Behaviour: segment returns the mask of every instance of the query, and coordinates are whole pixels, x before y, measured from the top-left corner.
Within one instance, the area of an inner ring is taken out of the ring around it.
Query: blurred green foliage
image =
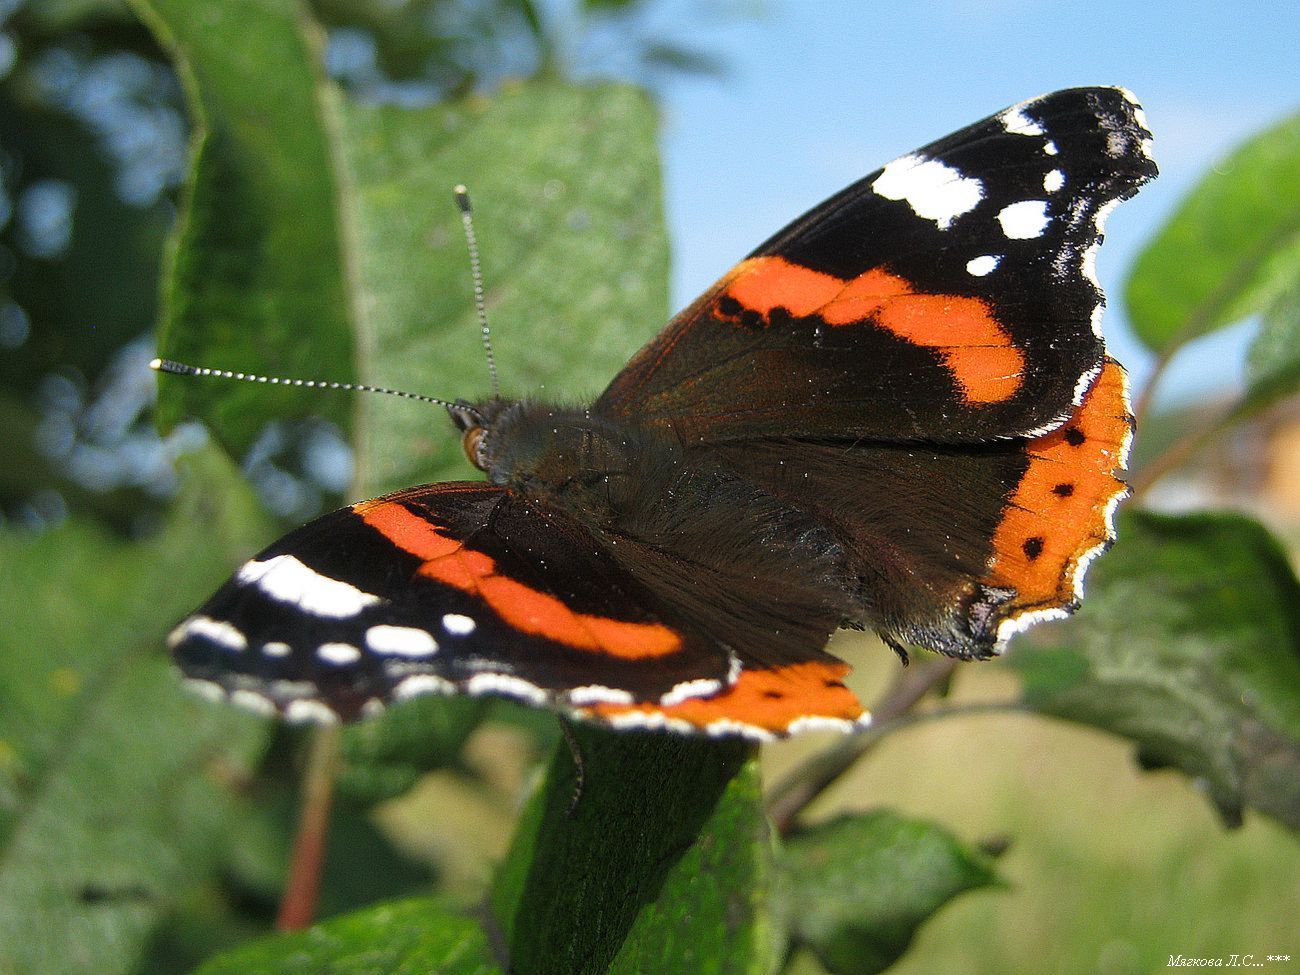
[[[463,243],[448,187],[471,183],[502,370],[509,383],[561,396],[593,393],[664,318],[667,270],[652,103],[625,85],[573,86],[584,46],[533,0],[375,2],[251,0],[215,5],[195,0],[66,1],[23,4],[4,26],[17,52],[0,85],[0,343],[0,419],[18,436],[0,473],[3,648],[0,652],[0,971],[173,974],[203,963],[202,972],[497,972],[503,947],[517,972],[770,973],[788,963],[841,975],[883,971],[904,954],[926,921],[962,892],[1000,887],[990,856],[935,823],[877,808],[773,838],[763,815],[756,768],[743,745],[579,729],[586,779],[576,808],[574,760],[560,742],[490,885],[490,911],[470,911],[435,892],[437,874],[383,826],[384,814],[437,771],[487,794],[491,775],[467,755],[486,714],[478,701],[419,700],[345,733],[320,927],[293,936],[268,935],[286,870],[304,736],[182,695],[163,663],[165,629],[274,532],[228,458],[258,455],[274,422],[322,413],[353,442],[358,493],[466,472],[453,438],[432,432],[442,418],[408,405],[165,379],[158,416],[171,433],[154,439],[139,376],[148,326],[160,316],[162,352],[250,371],[348,377],[456,397],[485,388]],[[1093,577],[1086,610],[1011,658],[1022,692],[1009,706],[1086,725],[1134,743],[1144,767],[1174,767],[1200,783],[1228,823],[1256,809],[1294,830],[1300,819],[1300,586],[1279,544],[1245,516],[1134,513]],[[1164,355],[1247,313],[1262,316],[1247,392],[1212,424],[1220,432],[1300,387],[1297,119],[1256,137],[1197,188],[1138,262],[1126,293],[1142,337]],[[652,0],[582,0],[572,11],[591,34],[621,28],[643,67],[712,71],[708,55],[636,34],[637,16]],[[203,416],[222,445],[193,453],[177,479],[170,457],[194,448],[190,414]],[[131,125],[152,138],[122,140]]]

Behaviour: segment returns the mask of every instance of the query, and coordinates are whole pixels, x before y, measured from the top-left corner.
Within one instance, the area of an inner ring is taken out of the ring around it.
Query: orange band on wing
[[[912,343],[937,350],[969,403],[989,403],[1009,399],[1020,387],[1025,357],[982,300],[970,297],[916,292],[906,279],[875,268],[848,280],[807,268],[779,257],[757,257],[741,262],[724,280],[715,300],[714,315],[722,320],[739,322],[746,311],[757,315],[768,325],[778,308],[796,318],[818,315],[830,325],[838,327],[871,322]]]
[[[777,734],[786,733],[800,718],[830,718],[853,722],[863,718],[864,709],[854,693],[844,685],[842,680],[852,668],[840,661],[815,661],[770,669],[743,669],[733,686],[711,697],[687,699],[668,706],[648,703],[633,705],[598,704],[582,710],[589,716],[608,719],[627,713],[658,714],[704,728],[716,722],[736,721]]]
[[[1122,468],[1133,422],[1128,409],[1124,369],[1109,359],[1066,425],[1028,443],[1029,464],[994,535],[994,555],[987,580],[991,585],[1013,588],[1018,592],[1012,607],[1067,605],[1076,598],[1074,579],[1078,563],[1110,539],[1110,509],[1127,488],[1116,473]]]
[[[352,509],[391,542],[425,562],[418,570],[421,575],[482,598],[501,619],[517,631],[535,634],[578,649],[605,653],[627,659],[653,658],[681,650],[681,640],[675,632],[662,624],[628,622],[575,612],[558,599],[497,572],[494,560],[484,553],[465,548],[462,543],[438,531],[437,527],[396,502],[356,504]]]

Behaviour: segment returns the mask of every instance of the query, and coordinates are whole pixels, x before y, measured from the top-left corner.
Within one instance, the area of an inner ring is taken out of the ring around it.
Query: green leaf
[[[489,904],[515,975],[604,975],[644,909],[659,901],[636,940],[629,944],[627,965],[639,961],[654,940],[683,937],[681,925],[690,916],[691,936],[721,945],[674,943],[676,971],[749,971],[750,957],[724,958],[721,949],[749,947],[760,938],[758,918],[735,883],[751,882],[762,868],[753,862],[766,848],[755,840],[756,790],[748,779],[728,791],[728,783],[740,773],[752,747],[743,742],[650,733],[627,734],[579,725],[572,730],[585,770],[577,804],[571,806],[576,781],[573,757],[562,742],[557,748],[544,786],[525,811],[510,851],[496,878]],[[709,846],[726,843],[736,857],[723,876],[705,880],[700,872],[713,867]],[[707,847],[693,859],[686,857],[697,840]],[[668,883],[675,866],[685,872]],[[703,968],[683,967],[693,957]],[[729,925],[738,923],[729,945]],[[740,908],[733,918],[727,907]]]
[[[749,762],[731,782],[701,834],[669,874],[657,897],[642,910],[609,971],[611,975],[638,975],[652,971],[656,975],[765,975],[772,970],[777,939],[768,909],[770,878],[770,845],[767,821],[762,809],[760,780],[757,763]]]
[[[1250,348],[1247,363],[1247,391],[1242,408],[1255,412],[1274,402],[1300,391],[1300,272],[1296,284],[1279,295],[1262,316],[1260,329]]]
[[[487,939],[476,922],[453,912],[436,899],[420,898],[378,906],[320,924],[302,932],[264,939],[227,953],[201,967],[195,975],[408,975],[502,975],[490,955]]]
[[[452,398],[490,392],[473,309],[468,256],[450,189],[468,181],[474,194],[487,290],[505,388],[565,396],[596,393],[666,318],[667,250],[661,215],[654,112],[645,96],[627,87],[539,85],[506,89],[493,101],[478,99],[420,110],[352,105],[319,76],[310,32],[289,0],[214,6],[177,0],[139,0],[148,19],[179,60],[202,133],[171,274],[161,346],[165,354],[241,371],[342,379],[358,374],[366,381]],[[171,378],[164,380],[160,415],[168,423],[189,412],[213,424],[227,444],[242,449],[268,420],[314,410],[341,424],[356,410],[359,482],[369,491],[467,471],[450,425],[411,404]]]
[[[989,856],[964,844],[932,822],[907,818],[885,809],[864,814],[847,816],[808,829],[788,840],[778,856],[776,891],[777,912],[787,923],[793,944],[807,946],[833,975],[868,975],[888,969],[906,950],[920,925],[959,893],[999,884]]]
[[[1136,261],[1124,292],[1128,314],[1139,337],[1153,350],[1168,354],[1187,341],[1265,309],[1280,292],[1300,280],[1300,117],[1297,113],[1248,141],[1210,170]]]
[[[491,391],[473,308],[470,270],[460,218],[451,200],[451,187],[466,182],[471,192],[497,358],[506,394],[534,394],[571,400],[600,392],[633,351],[656,332],[666,317],[668,252],[662,221],[654,110],[643,94],[622,86],[579,88],[539,84],[505,90],[493,101],[476,100],[418,110],[338,104],[349,193],[344,222],[357,254],[355,284],[363,374],[371,381],[448,398],[481,398]],[[365,402],[356,463],[366,490],[377,491],[441,477],[465,477],[471,474],[448,422],[402,401],[373,398]]]
[[[1173,766],[1200,781],[1228,823],[1239,823],[1244,806],[1252,806],[1295,828],[1300,827],[1300,587],[1283,550],[1259,524],[1243,516],[1220,514],[1170,517],[1138,512],[1123,517],[1116,549],[1093,570],[1090,595],[1077,617],[1055,631],[1059,636],[1048,650],[1029,645],[1009,658],[1023,678],[1025,703],[1039,711],[1100,728],[1133,739],[1144,767]]]
[[[337,784],[340,794],[355,802],[370,804],[401,795],[409,789],[423,773],[454,763],[464,742],[482,720],[488,703],[480,698],[431,696],[400,703],[377,718],[347,726],[341,734],[341,769]]]
[[[315,378],[352,380],[354,351],[347,259],[341,236],[337,166],[323,96],[325,84],[319,64],[318,36],[293,0],[242,0],[217,4],[178,0],[134,0],[134,6],[171,55],[185,86],[195,132],[191,176],[167,273],[159,345],[164,355],[205,366]],[[316,413],[347,427],[354,405],[348,398],[242,384],[188,379],[162,382],[157,416],[165,427],[190,414],[204,419],[230,448],[242,453],[269,420]]]
[[[232,804],[227,782],[247,775],[266,739],[267,724],[250,716],[185,694],[166,660],[163,647],[166,630],[221,579],[228,565],[247,554],[254,509],[235,473],[212,453],[192,463],[184,494],[166,530],[147,545],[130,546],[75,523],[30,538],[0,532],[0,588],[5,594],[0,634],[0,851],[0,970],[7,973],[120,972],[133,971],[152,933],[185,890],[203,881],[219,851]]]

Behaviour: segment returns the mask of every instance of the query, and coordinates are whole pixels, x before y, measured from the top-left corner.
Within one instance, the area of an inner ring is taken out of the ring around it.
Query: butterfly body
[[[1015,106],[891,163],[840,193],[765,242],[669,324],[583,409],[498,397],[448,406],[468,459],[487,479],[426,485],[350,506],[289,534],[243,568],[169,639],[182,670],[202,688],[292,719],[350,718],[421,693],[501,694],[611,725],[762,737],[816,727],[852,728],[865,716],[843,679],[849,668],[824,649],[836,627],[872,628],[895,648],[911,643],[963,658],[988,658],[1022,627],[1073,610],[1088,563],[1109,544],[1131,429],[1124,370],[1107,355],[1098,325],[1103,298],[1092,268],[1105,214],[1155,173],[1142,111],[1122,88],[1065,90]]]

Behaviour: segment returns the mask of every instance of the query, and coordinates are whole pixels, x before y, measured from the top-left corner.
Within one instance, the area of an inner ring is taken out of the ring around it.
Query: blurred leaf
[[[667,259],[660,210],[653,113],[645,97],[621,87],[570,88],[547,85],[510,89],[497,98],[418,110],[350,105],[310,67],[311,52],[286,0],[250,9],[160,0],[151,9],[162,36],[173,35],[212,130],[198,152],[194,185],[178,245],[162,347],[166,354],[244,370],[347,379],[352,374],[348,314],[354,318],[357,370],[369,381],[450,397],[485,393],[485,368],[474,322],[468,260],[450,188],[472,179],[487,283],[506,385],[528,388],[564,375],[567,391],[596,392],[665,318]],[[282,389],[165,379],[162,414],[170,422],[187,411],[212,422],[228,442],[243,446],[267,419],[312,406],[336,420],[353,407],[366,419],[357,462],[363,484],[393,486],[465,468],[450,426],[430,428],[429,412],[409,405],[317,396],[287,403]],[[261,64],[281,65],[268,85]]]
[[[773,969],[776,944],[768,908],[770,857],[768,826],[762,810],[758,765],[752,761],[732,780],[709,821],[687,853],[674,865],[656,899],[641,911],[609,971],[611,975],[636,975],[652,972],[656,975],[763,975]]]
[[[1248,141],[1210,170],[1136,261],[1124,291],[1128,314],[1139,337],[1152,349],[1165,353],[1198,336],[1262,310],[1284,289],[1300,281],[1300,117],[1297,113]]]
[[[907,949],[919,926],[959,893],[999,884],[989,855],[963,843],[932,822],[906,818],[885,809],[864,814],[847,816],[804,830],[788,840],[778,855],[775,897],[778,915],[787,923],[793,943],[810,948],[833,975],[871,975],[890,967]]]
[[[674,944],[681,965],[703,964],[670,971],[747,971],[753,960],[747,954],[728,960],[701,938],[726,946],[730,930],[732,951],[750,951],[762,935],[754,905],[736,884],[752,883],[763,869],[753,858],[766,856],[766,845],[756,837],[757,796],[752,781],[744,778],[732,789],[727,786],[743,769],[752,746],[741,741],[713,740],[658,733],[626,734],[578,724],[572,731],[584,764],[583,786],[574,807],[575,770],[572,755],[563,742],[557,746],[546,781],[523,814],[510,851],[497,876],[489,904],[510,960],[512,975],[593,975],[607,972],[644,910],[651,910],[629,951],[628,964],[635,963],[654,942],[682,936],[676,926],[689,916],[695,945]],[[705,879],[702,872],[717,868],[710,847],[725,845],[733,852],[721,876]],[[693,859],[688,855],[697,842],[705,846]],[[678,904],[659,900],[671,894]]]
[[[1277,296],[1262,316],[1260,329],[1249,351],[1247,366],[1247,391],[1239,411],[1256,412],[1270,404],[1300,391],[1300,275],[1294,285]]]
[[[353,377],[352,298],[345,283],[348,261],[341,238],[339,186],[314,30],[293,0],[246,0],[216,4],[179,0],[134,0],[137,10],[169,51],[185,85],[195,131],[193,169],[167,275],[159,348],[164,355],[200,365],[300,377],[348,380]],[[193,379],[162,382],[157,414],[164,429],[189,414],[203,418],[226,444],[242,454],[268,420],[321,414],[347,430],[354,404],[347,397]]]
[[[720,76],[726,72],[726,64],[715,56],[696,49],[666,42],[654,42],[647,44],[642,54],[643,62],[652,67],[666,69],[685,74]]]
[[[1090,575],[1091,592],[1077,618],[1053,631],[1059,635],[1051,648],[1026,647],[1009,658],[1023,678],[1025,703],[1038,711],[1100,728],[1135,740],[1143,767],[1174,767],[1199,780],[1229,825],[1238,823],[1247,804],[1300,829],[1300,587],[1282,549],[1260,525],[1244,516],[1221,514],[1172,517],[1136,512],[1123,517],[1117,547]]]
[[[377,65],[388,78],[401,81],[416,79],[434,72],[455,74],[457,55],[453,38],[445,36],[437,29],[437,11],[444,0],[405,0],[395,3],[384,0],[311,0],[310,7],[318,22],[330,28],[348,28],[374,41]]]
[[[501,381],[507,395],[534,394],[567,399],[597,394],[625,361],[666,320],[667,246],[663,227],[653,108],[645,96],[628,87],[533,85],[503,91],[498,98],[416,110],[339,105],[351,204],[345,209],[347,236],[356,242],[356,281],[364,375],[375,382],[449,398],[479,398],[491,392],[474,312],[467,248],[450,190],[459,182],[470,184]],[[364,404],[365,435],[358,445],[357,466],[365,491],[376,492],[441,477],[470,476],[458,439],[442,415],[386,398],[372,398]]]
[[[167,628],[218,582],[230,564],[248,554],[258,517],[237,477],[221,459],[211,454],[195,459],[182,498],[167,529],[146,546],[127,546],[75,522],[32,537],[0,533],[0,588],[4,593],[0,663],[0,937],[0,971],[21,975],[65,971],[124,972],[134,970],[152,932],[184,890],[203,881],[219,849],[231,806],[227,781],[245,776],[266,740],[266,723],[231,709],[218,707],[184,693],[164,657],[163,641]]]
[[[326,922],[301,932],[264,939],[232,951],[204,965],[195,975],[422,975],[502,975],[489,953],[487,940],[476,922],[453,912],[435,899],[416,899],[379,906]]]
[[[340,794],[353,802],[373,804],[405,793],[423,773],[455,763],[465,741],[482,720],[487,706],[486,699],[429,695],[395,705],[379,717],[343,728],[341,747],[342,766],[337,785]]]
[[[144,207],[127,204],[116,190],[116,171],[85,125],[22,89],[23,71],[0,82],[0,184],[11,201],[37,185],[66,187],[72,204],[67,247],[41,257],[27,255],[19,219],[0,222],[0,307],[11,297],[30,318],[30,335],[19,348],[6,348],[0,359],[0,383],[25,395],[53,368],[70,366],[93,381],[114,350],[149,329],[157,309],[158,257],[168,224],[170,206],[165,199]]]

